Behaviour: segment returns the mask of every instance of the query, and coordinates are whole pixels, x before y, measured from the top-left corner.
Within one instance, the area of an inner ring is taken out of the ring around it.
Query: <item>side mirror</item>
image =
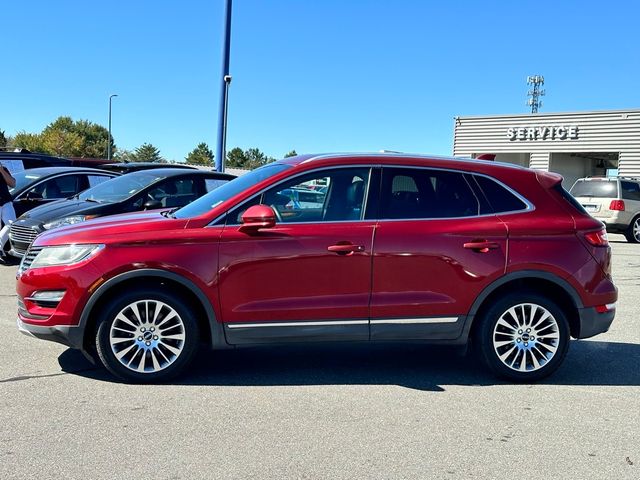
[[[143,209],[146,210],[151,210],[158,209],[162,208],[162,204],[160,201],[156,200],[150,200],[143,204]]]
[[[241,218],[242,224],[239,229],[242,232],[249,233],[256,232],[261,229],[274,227],[276,223],[276,215],[274,211],[270,206],[264,205],[255,205],[250,207],[242,214]]]

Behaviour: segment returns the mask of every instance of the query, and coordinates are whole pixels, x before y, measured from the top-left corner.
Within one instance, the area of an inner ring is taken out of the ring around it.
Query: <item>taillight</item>
[[[601,247],[608,246],[608,239],[607,234],[605,229],[598,231],[585,233],[584,236],[588,242],[592,245],[597,247]]]
[[[626,210],[625,209],[625,204],[623,200],[612,200],[609,207],[609,210],[622,211]]]

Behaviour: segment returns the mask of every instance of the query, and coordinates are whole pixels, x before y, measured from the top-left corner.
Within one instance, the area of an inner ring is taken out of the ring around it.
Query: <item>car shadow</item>
[[[444,391],[443,385],[485,386],[510,383],[498,379],[484,369],[473,355],[462,355],[452,348],[413,344],[363,344],[322,345],[245,347],[239,349],[211,352],[202,351],[197,357],[192,370],[170,383],[178,385],[219,386],[293,386],[326,385],[395,385],[422,391]],[[561,368],[552,376],[537,383],[552,385],[640,386],[640,345],[635,344],[593,341],[572,341],[569,352]],[[78,350],[68,349],[58,357],[63,372],[102,381],[117,382],[104,368],[92,365]]]

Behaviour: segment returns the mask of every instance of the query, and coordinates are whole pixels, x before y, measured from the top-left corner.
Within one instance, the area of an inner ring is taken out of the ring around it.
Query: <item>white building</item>
[[[625,110],[560,113],[549,113],[455,117],[453,156],[470,157],[474,158],[482,154],[496,154],[495,160],[561,173],[565,179],[564,185],[568,189],[578,177],[608,175],[640,176],[640,109]]]

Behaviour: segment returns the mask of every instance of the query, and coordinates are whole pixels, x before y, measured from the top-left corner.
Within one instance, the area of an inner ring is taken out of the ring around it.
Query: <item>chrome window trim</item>
[[[442,171],[462,174],[463,178],[475,196],[475,192],[472,186],[468,185],[464,175],[481,176],[493,181],[514,195],[526,205],[524,209],[475,215],[451,217],[427,217],[392,219],[385,219],[376,214],[376,219],[369,219],[323,222],[305,222],[277,223],[275,228],[281,225],[292,225],[342,223],[358,223],[412,221],[429,221],[463,219],[492,217],[500,215],[509,215],[532,212],[537,208],[526,198],[501,181],[489,175],[483,173],[456,169],[438,167],[407,165],[391,165],[379,164],[367,165],[357,165],[333,166],[327,166],[313,171],[320,172],[324,170],[340,168],[368,167],[370,171],[364,203],[366,210],[366,202],[370,193],[371,171],[375,168],[380,168],[382,175],[385,168],[428,170]],[[269,186],[253,196],[234,206],[207,224],[206,227],[220,226],[215,224],[223,219],[230,211],[247,203],[258,195],[262,195],[265,191],[286,181],[308,173],[310,171],[305,171],[295,175],[274,185]],[[305,163],[320,158],[335,158],[334,154],[325,156],[314,157],[301,163]],[[230,227],[242,225],[238,223],[224,224]],[[347,157],[350,155],[343,155]]]

